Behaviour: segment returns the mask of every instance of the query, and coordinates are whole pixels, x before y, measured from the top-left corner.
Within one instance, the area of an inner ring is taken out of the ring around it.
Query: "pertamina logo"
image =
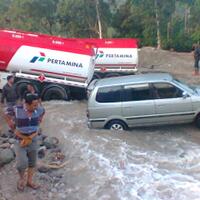
[[[40,53],[40,57],[38,56],[34,56],[30,61],[30,63],[35,63],[37,61],[43,62],[44,61],[46,56],[45,57],[45,53],[41,52]]]
[[[103,51],[99,51],[96,55],[96,60],[98,58],[102,58],[104,56],[104,52]]]
[[[45,59],[46,64],[59,65],[70,66],[72,67],[83,68],[83,64],[79,62],[69,61],[71,60],[65,60],[54,58],[50,57],[52,58],[46,56],[45,53],[41,52],[40,51],[40,56],[34,56],[30,61],[30,63],[36,63],[36,61],[43,62]]]

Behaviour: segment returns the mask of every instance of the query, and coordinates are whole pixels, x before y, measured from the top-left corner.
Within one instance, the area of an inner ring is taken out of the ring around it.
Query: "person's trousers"
[[[200,58],[196,58],[195,61],[194,65],[195,69],[199,69],[199,66],[200,62],[199,64]]]

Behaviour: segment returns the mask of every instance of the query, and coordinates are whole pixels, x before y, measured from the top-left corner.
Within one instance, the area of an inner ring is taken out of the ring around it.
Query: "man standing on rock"
[[[199,75],[199,66],[200,62],[199,64],[200,58],[200,45],[198,44],[197,44],[194,51],[194,61],[195,59],[194,66],[195,70],[194,75]]]
[[[17,184],[18,190],[23,191],[26,186],[31,187],[33,189],[38,189],[39,185],[33,182],[33,177],[36,165],[38,147],[37,146],[37,137],[40,124],[44,114],[44,108],[38,106],[38,95],[27,93],[24,99],[24,104],[14,107],[13,112],[9,110],[5,113],[5,117],[7,122],[9,126],[15,126],[15,131],[16,141],[15,148],[17,164],[17,169],[19,173],[20,178]],[[25,173],[27,169],[27,180]],[[13,122],[13,114],[15,120]]]

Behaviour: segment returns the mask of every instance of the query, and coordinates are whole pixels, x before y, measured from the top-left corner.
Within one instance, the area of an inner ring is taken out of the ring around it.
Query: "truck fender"
[[[69,100],[70,96],[69,89],[68,87],[63,87],[59,85],[55,84],[50,84],[43,88],[41,95],[42,99],[42,100],[47,101],[55,99],[60,100]]]

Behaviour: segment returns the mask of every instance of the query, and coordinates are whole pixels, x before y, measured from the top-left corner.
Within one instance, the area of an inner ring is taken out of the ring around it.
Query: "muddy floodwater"
[[[139,128],[124,132],[114,132],[107,130],[94,130],[87,127],[86,109],[87,105],[85,101],[62,102],[54,101],[52,102],[44,103],[46,110],[46,115],[43,126],[43,131],[48,135],[58,136],[64,145],[64,151],[69,162],[65,169],[65,176],[64,180],[67,186],[66,188],[61,188],[66,198],[72,200],[92,200],[96,199],[101,200],[139,200],[143,199],[148,200],[167,200],[171,199],[176,200],[191,200],[200,199],[200,131],[193,124],[185,125],[165,126],[145,128]],[[60,199],[56,194],[52,194],[52,199]]]

